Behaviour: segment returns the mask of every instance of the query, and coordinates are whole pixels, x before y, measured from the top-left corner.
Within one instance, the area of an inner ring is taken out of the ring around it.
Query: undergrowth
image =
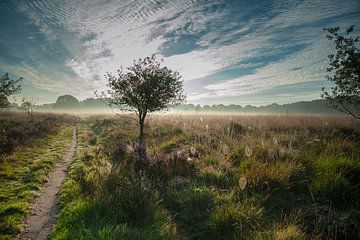
[[[0,239],[11,239],[21,231],[23,221],[25,216],[29,211],[29,202],[37,195],[37,191],[47,182],[47,176],[55,162],[63,158],[63,156],[71,142],[72,136],[72,127],[60,127],[56,132],[49,136],[34,142],[28,147],[19,147],[11,154],[3,157],[0,163]]]
[[[71,167],[69,176],[62,188],[61,197],[62,211],[53,238],[58,239],[357,239],[360,235],[360,193],[359,189],[360,163],[360,126],[358,122],[345,117],[265,116],[196,116],[152,115],[148,121],[145,134],[147,146],[148,165],[140,172],[134,170],[134,161],[137,126],[126,117],[104,119],[89,118],[79,130],[79,149]]]

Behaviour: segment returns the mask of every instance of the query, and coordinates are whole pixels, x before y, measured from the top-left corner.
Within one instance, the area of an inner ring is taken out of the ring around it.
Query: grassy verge
[[[19,147],[10,155],[3,158],[0,164],[0,239],[11,239],[20,232],[22,223],[26,214],[28,213],[30,201],[36,196],[37,192],[47,180],[47,176],[55,162],[62,158],[68,147],[71,142],[72,136],[72,127],[62,127],[52,135],[34,142],[31,147]]]

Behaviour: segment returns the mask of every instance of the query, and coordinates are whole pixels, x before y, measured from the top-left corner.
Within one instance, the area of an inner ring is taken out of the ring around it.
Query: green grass
[[[176,226],[172,221],[171,215],[167,211],[156,204],[157,199],[155,194],[149,189],[144,188],[145,183],[141,177],[131,175],[127,176],[125,172],[121,172],[110,175],[110,170],[106,167],[108,162],[103,160],[99,155],[96,159],[96,146],[89,145],[89,129],[84,125],[80,125],[78,133],[78,150],[74,160],[70,167],[69,176],[65,181],[62,187],[60,201],[63,208],[56,226],[56,230],[51,237],[55,239],[155,239],[178,239],[176,235]],[[108,198],[102,198],[105,192],[107,192]],[[100,133],[100,129],[96,128],[97,133]]]
[[[0,165],[0,239],[10,239],[20,232],[25,215],[29,212],[29,202],[36,196],[37,192],[47,180],[47,176],[55,162],[62,158],[68,147],[72,138],[72,127],[65,127],[47,138],[37,141],[30,147],[20,147],[12,154],[4,158]]]
[[[64,183],[61,194],[62,211],[53,238],[59,239],[280,239],[356,239],[360,233],[359,221],[360,217],[360,124],[348,118],[289,116],[200,116],[180,116],[164,115],[150,117],[146,130],[147,152],[150,165],[140,174],[133,170],[134,152],[126,148],[136,141],[137,126],[129,124],[126,118],[102,120],[90,119],[79,128],[79,145],[82,150],[78,151],[70,170],[69,177]]]

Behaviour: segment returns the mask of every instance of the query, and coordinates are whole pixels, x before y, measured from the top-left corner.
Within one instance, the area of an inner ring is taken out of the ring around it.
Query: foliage
[[[181,77],[178,72],[174,72],[166,67],[161,67],[155,56],[154,56],[134,61],[134,65],[132,67],[128,67],[126,71],[121,68],[117,73],[117,76],[110,73],[106,74],[111,97],[107,99],[111,105],[124,110],[135,111],[139,120],[140,130],[139,139],[143,140],[143,131],[145,118],[148,113],[161,110],[166,108],[171,104],[176,104],[184,101],[185,97],[183,93],[183,84],[180,79]]]
[[[42,187],[43,183],[47,181],[47,176],[55,162],[62,158],[71,140],[72,132],[72,128],[62,128],[47,137],[48,132],[44,128],[41,136],[44,138],[33,142],[31,146],[20,146],[13,154],[3,157],[0,161],[0,239],[11,239],[21,231],[23,222],[26,215],[29,211],[29,204],[37,193],[36,191]],[[25,130],[29,127],[33,130],[33,126],[29,126],[30,121],[26,121],[27,126],[23,129],[22,134],[28,134],[29,130]],[[33,136],[27,136],[31,139],[34,139]],[[9,137],[15,137],[11,135]]]
[[[13,94],[18,93],[21,91],[21,85],[18,83],[22,81],[22,78],[17,79],[11,79],[8,74],[8,73],[3,74],[5,75],[0,76],[0,108],[5,108],[9,106],[10,104],[7,98],[9,96]]]
[[[58,97],[55,103],[54,108],[63,109],[69,109],[78,108],[79,106],[79,102],[74,96],[70,95],[63,95]]]
[[[325,117],[321,116],[279,116],[175,115],[166,114],[151,116],[148,121],[152,128],[147,128],[149,164],[145,171],[139,172],[134,170],[133,156],[136,125],[129,124],[128,117],[108,118],[100,116],[89,118],[80,125],[78,135],[78,150],[69,170],[69,175],[61,191],[61,211],[53,238],[58,239],[357,239],[359,235],[360,197],[359,181],[360,171],[360,126],[358,121],[348,116]],[[125,144],[131,148],[125,150]]]
[[[54,115],[48,114],[39,114],[37,118],[33,121],[28,121],[28,117],[24,113],[21,112],[17,113],[5,113],[1,116],[0,121],[4,126],[1,126],[0,139],[0,155],[4,155],[12,153],[15,148],[21,146],[26,146],[30,144],[35,140],[44,138],[54,133],[59,129],[60,125],[75,120],[70,117],[62,117]]]
[[[352,26],[346,30],[346,34],[345,36],[339,33],[340,27],[324,28],[328,33],[327,38],[335,43],[336,53],[328,56],[330,61],[329,66],[327,69],[328,72],[334,72],[333,76],[328,76],[327,79],[335,84],[328,93],[323,87],[323,92],[322,97],[330,102],[334,108],[351,115],[355,118],[360,119],[360,51],[357,44],[359,41],[359,37],[354,37],[350,35],[354,31],[354,26]]]
[[[35,102],[33,100],[29,100],[23,99],[22,102],[21,107],[28,115],[31,121],[33,120],[33,114],[35,107]]]
[[[117,163],[109,168],[109,159],[105,160],[95,152],[96,146],[88,145],[86,140],[88,133],[87,128],[82,124],[79,129],[79,136],[78,141],[79,147],[83,151],[78,151],[70,168],[68,180],[66,179],[61,191],[61,202],[63,208],[56,226],[56,230],[51,239],[167,239],[165,240],[179,239],[175,234],[176,227],[173,223],[169,214],[158,206],[157,197],[150,183],[145,176],[134,172],[132,168],[127,168],[128,166]],[[95,191],[88,191],[83,185],[89,186],[89,180]],[[95,167],[97,169],[94,173],[98,176],[90,180],[89,176],[93,175]],[[116,147],[113,145],[109,145],[109,148]],[[83,179],[88,179],[86,184]],[[104,139],[98,142],[106,142]],[[113,155],[105,155],[109,157],[113,157]],[[112,135],[110,142],[114,139]],[[111,148],[107,151],[111,152]]]

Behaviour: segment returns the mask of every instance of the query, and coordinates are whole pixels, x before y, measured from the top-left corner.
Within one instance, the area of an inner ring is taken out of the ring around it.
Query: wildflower
[[[239,185],[241,190],[244,190],[246,188],[247,184],[247,179],[245,177],[241,177],[239,180]]]
[[[191,147],[190,149],[190,153],[193,155],[197,154],[196,153],[196,148],[195,147]]]
[[[250,157],[252,154],[252,149],[248,146],[245,147],[245,152],[246,156]]]

